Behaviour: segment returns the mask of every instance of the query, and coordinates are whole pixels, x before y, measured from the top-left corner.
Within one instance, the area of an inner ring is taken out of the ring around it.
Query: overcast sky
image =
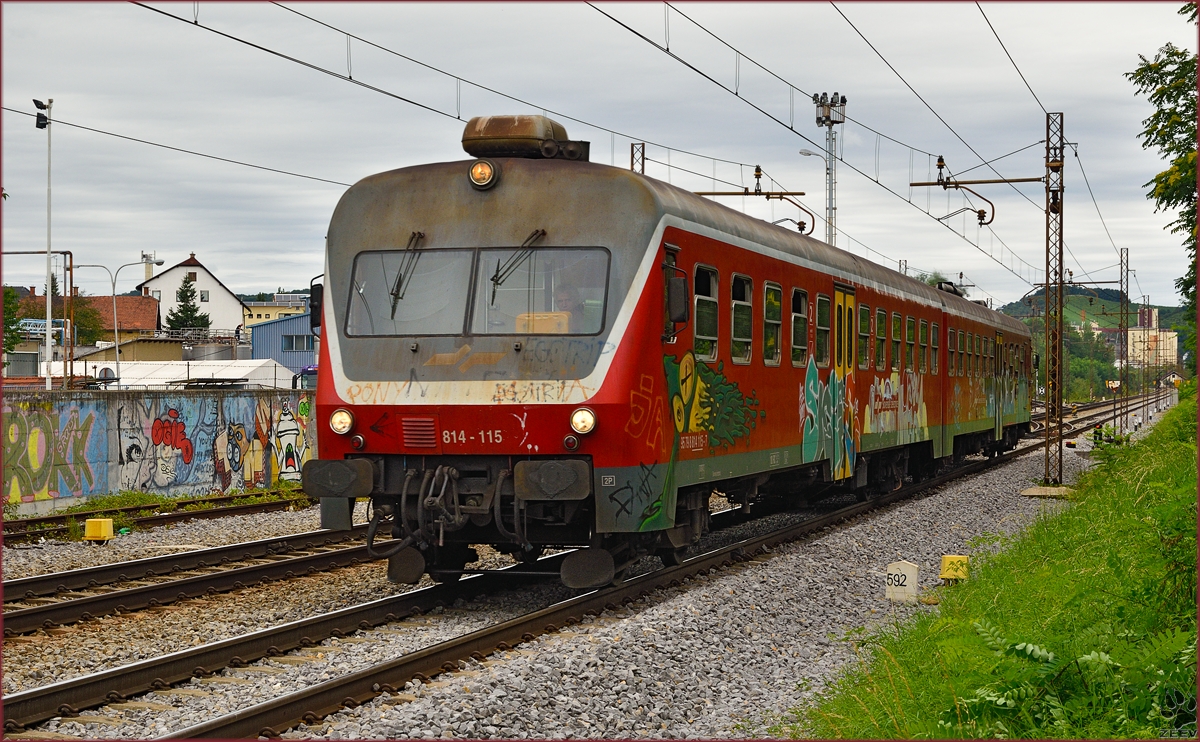
[[[602,3],[597,6],[731,90],[733,95],[586,4],[303,3],[292,6],[339,32],[267,3],[156,3],[185,23],[133,4],[6,3],[2,4],[4,107],[33,114],[32,98],[54,98],[54,119],[202,153],[348,184],[373,173],[423,163],[466,159],[459,142],[470,116],[557,111],[571,138],[590,140],[592,161],[629,167],[630,141],[652,141],[649,164],[647,174],[693,190],[711,190],[714,170],[718,179],[753,185],[753,165],[761,165],[781,189],[807,192],[801,202],[824,217],[824,163],[797,150],[824,148],[824,130],[814,125],[811,93],[837,91],[848,98],[843,157],[838,173],[838,246],[894,268],[905,259],[912,270],[938,270],[976,285],[972,296],[1011,301],[1029,291],[1045,263],[1042,184],[976,186],[997,208],[990,232],[963,215],[937,220],[964,207],[962,193],[907,186],[928,176],[932,156],[942,154],[955,174],[1045,139],[1045,109],[1064,112],[1066,138],[1079,146],[1065,170],[1067,267],[1096,280],[1118,280],[1116,246],[1130,249],[1131,293],[1168,306],[1180,302],[1172,282],[1187,265],[1179,237],[1162,229],[1175,215],[1155,212],[1142,186],[1166,165],[1136,138],[1151,107],[1122,76],[1168,41],[1195,51],[1197,31],[1176,13],[1180,3],[982,3],[919,3],[679,4],[677,9],[797,88],[796,93],[663,4]],[[192,253],[237,293],[301,287],[322,270],[323,237],[333,208],[346,187],[197,157],[58,124],[53,126],[53,248],[73,251],[75,261],[117,267],[152,251],[170,267]],[[27,115],[3,111],[3,250],[46,249],[46,136]],[[1044,174],[1044,145],[1039,144],[993,164],[1002,177],[1036,177]],[[4,284],[43,285],[44,258],[5,256]],[[768,220],[800,217],[794,206],[732,197],[726,204]],[[288,55],[436,110],[440,114],[248,46],[215,31]],[[77,282],[87,294],[108,294],[110,282],[101,269],[79,269]],[[462,78],[461,82],[355,40],[347,48],[346,32]],[[119,293],[143,280],[140,265],[120,272]],[[1027,88],[988,25],[989,20],[1033,90]],[[962,174],[963,178],[997,178],[986,166]],[[474,82],[528,102],[523,104],[472,86]],[[1085,169],[1107,233],[1084,181]],[[571,121],[567,115],[620,134]]]

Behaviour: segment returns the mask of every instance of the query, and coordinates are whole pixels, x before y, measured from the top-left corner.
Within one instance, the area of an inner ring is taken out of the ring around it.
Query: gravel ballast
[[[996,470],[951,483],[918,500],[898,503],[779,549],[769,557],[701,577],[555,635],[549,635],[427,684],[412,683],[400,694],[382,696],[357,709],[340,712],[311,727],[303,726],[285,735],[293,738],[520,737],[762,737],[768,724],[821,689],[854,655],[846,635],[901,620],[926,607],[891,604],[884,599],[883,572],[887,563],[903,558],[920,565],[922,587],[935,586],[941,554],[974,554],[994,540],[978,536],[1014,534],[1042,512],[1063,507],[1063,501],[1025,498],[1018,494],[1042,476],[1042,455],[1034,452]],[[425,625],[408,622],[308,650],[302,666],[266,661],[267,670],[227,670],[219,675],[248,682],[192,682],[183,689],[207,695],[156,693],[140,699],[158,705],[153,709],[101,709],[91,712],[121,723],[50,721],[38,730],[79,736],[136,738],[163,734],[439,641],[563,597],[551,589],[459,606]],[[193,623],[196,644],[396,592],[375,564],[332,572],[279,585],[295,597],[296,607],[280,619],[260,613],[264,587],[151,616],[158,622]],[[125,639],[109,630],[97,642],[150,656],[167,650],[131,631]],[[46,668],[46,653],[11,658],[5,643],[6,694],[9,672],[27,673],[28,662]],[[1087,460],[1069,449],[1064,452],[1064,475],[1072,482]],[[330,588],[324,593],[289,587],[323,578]],[[229,605],[214,604],[222,598],[241,599]],[[1086,452],[1091,444],[1081,438],[1079,450]]]

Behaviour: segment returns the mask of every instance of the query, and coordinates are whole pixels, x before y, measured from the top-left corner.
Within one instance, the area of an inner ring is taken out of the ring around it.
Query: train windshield
[[[544,334],[595,335],[603,329],[610,253],[602,248],[492,248],[375,251],[361,253],[355,258],[345,332],[350,336],[416,336],[478,334]]]
[[[600,248],[518,248],[481,250],[476,279],[470,330],[472,334],[555,334],[588,335],[599,333],[602,329],[607,281],[609,253]]]
[[[403,250],[360,253],[355,260],[346,328],[350,336],[369,336],[458,335],[462,330],[471,280],[474,249],[457,250]]]

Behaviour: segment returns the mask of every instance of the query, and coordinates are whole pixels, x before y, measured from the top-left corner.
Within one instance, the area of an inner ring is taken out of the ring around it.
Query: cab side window
[[[902,316],[898,313],[892,313],[891,331],[892,349],[891,366],[892,370],[897,371],[901,368],[901,352],[903,325]]]
[[[764,295],[763,314],[764,320],[763,357],[765,365],[779,366],[781,356],[782,294],[782,289],[778,284],[768,283],[764,285]]]
[[[915,321],[913,317],[910,316],[906,318],[905,335],[906,344],[905,349],[905,371],[914,371],[914,350],[916,338]]]
[[[861,369],[867,369],[869,364],[870,328],[871,314],[870,307],[865,305],[860,305],[858,312],[858,333],[859,337],[858,350],[858,367]]]
[[[929,326],[927,320],[920,320],[919,331],[919,371],[923,374],[927,372],[928,366],[928,354]]]
[[[752,353],[752,332],[753,320],[752,297],[752,281],[747,277],[734,274],[731,284],[732,314],[731,353],[733,363],[745,364],[750,362]]]
[[[932,353],[931,354],[931,373],[937,376],[939,367],[939,332],[940,328],[938,323],[933,323],[931,330]]]
[[[828,296],[818,294],[816,313],[816,360],[818,365],[824,367],[829,365],[830,357],[830,336],[831,302]]]
[[[886,366],[886,340],[887,318],[886,310],[882,308],[878,308],[876,312],[875,331],[875,368],[880,371],[884,370]]]
[[[718,277],[716,270],[706,267],[698,267],[694,278],[694,350],[698,359],[709,361],[715,360],[717,355],[718,329],[718,301],[717,297]]]
[[[798,289],[793,289],[791,299],[791,358],[793,366],[802,367],[806,365],[808,360],[808,342],[807,338],[808,320],[808,310],[807,293]]]

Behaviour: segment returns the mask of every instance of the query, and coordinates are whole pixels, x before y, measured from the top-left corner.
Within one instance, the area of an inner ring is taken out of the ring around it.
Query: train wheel
[[[437,582],[452,582],[460,580],[463,575],[457,570],[462,570],[466,564],[479,560],[478,553],[473,549],[465,545],[453,545],[441,547],[435,547],[433,559],[428,571],[430,578]]]
[[[670,567],[677,566],[685,560],[686,547],[684,548],[665,548],[659,549],[655,552],[665,566]]]

